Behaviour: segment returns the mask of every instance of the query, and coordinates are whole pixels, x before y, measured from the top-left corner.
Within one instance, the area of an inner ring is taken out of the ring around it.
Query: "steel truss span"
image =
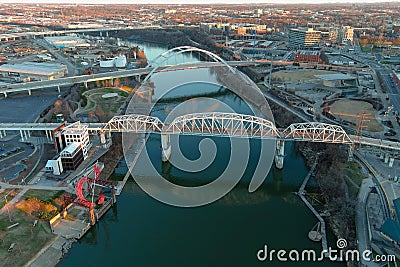
[[[176,118],[164,131],[174,134],[190,134],[213,135],[236,137],[247,137],[270,138],[275,138],[280,137],[280,133],[273,123],[265,119],[254,116],[232,113],[212,112],[214,113],[197,113],[184,115]]]
[[[283,131],[283,137],[286,139],[291,139],[303,141],[318,142],[332,143],[349,144],[353,143],[352,139],[350,138],[341,126],[334,125],[323,123],[313,122],[308,123],[295,123],[291,125]]]
[[[158,132],[162,131],[163,124],[158,118],[144,115],[130,114],[132,115],[127,115],[117,116],[113,117],[105,126],[102,131],[117,132],[132,132],[139,133]]]
[[[164,123],[156,117],[135,114],[118,116],[113,117],[108,123],[78,123],[72,125],[81,129],[85,128],[89,131],[94,132],[120,132],[143,133],[170,134],[212,135],[236,137],[271,139],[275,138],[285,140],[289,140],[343,144],[358,144],[383,148],[400,151],[400,143],[396,142],[378,139],[348,135],[341,126],[315,122],[305,123],[295,123],[291,125],[283,131],[278,130],[272,121],[254,116],[234,113],[212,112],[208,113],[201,113],[187,114],[176,118],[170,123]],[[0,124],[0,138],[5,135],[5,131],[16,131],[14,130],[29,131],[55,130],[62,124],[48,124],[38,123],[34,124],[20,123],[8,123],[6,124]]]

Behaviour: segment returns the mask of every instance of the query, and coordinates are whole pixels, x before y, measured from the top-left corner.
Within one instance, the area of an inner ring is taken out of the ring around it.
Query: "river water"
[[[240,183],[227,195],[214,203],[195,208],[179,208],[164,204],[147,195],[130,179],[126,185],[115,206],[80,240],[73,247],[58,266],[275,266],[342,266],[345,265],[328,261],[320,262],[281,262],[277,260],[260,262],[257,258],[257,252],[267,244],[269,250],[274,249],[298,250],[313,249],[319,254],[321,250],[321,244],[310,241],[307,237],[308,231],[317,223],[317,219],[293,192],[297,191],[307,173],[305,162],[292,142],[287,143],[285,149],[285,166],[283,170],[272,168],[262,186],[254,193],[248,193],[248,183],[257,166],[255,160],[259,154],[259,140],[250,140],[252,151],[249,164]],[[221,172],[226,164],[226,155],[229,151],[229,139],[218,137],[209,138],[217,145],[218,153],[212,166],[201,173],[189,173],[178,169],[168,163],[161,163],[160,140],[159,135],[151,135],[146,144],[147,153],[156,169],[168,180],[183,185],[196,185],[208,182],[214,178],[215,174]],[[194,159],[199,157],[198,145],[204,137],[184,136],[179,139],[181,151],[187,158]],[[219,101],[227,103],[238,111],[246,113],[246,108],[230,92],[220,92],[215,98]],[[149,61],[167,49],[162,45],[137,43],[144,48]],[[169,109],[179,104],[168,102],[162,104],[151,114],[164,119]],[[135,168],[134,175],[147,176],[146,168]],[[329,237],[330,244],[334,247],[335,240]],[[174,92],[173,96],[179,95],[179,90]],[[141,165],[142,156],[137,165]]]

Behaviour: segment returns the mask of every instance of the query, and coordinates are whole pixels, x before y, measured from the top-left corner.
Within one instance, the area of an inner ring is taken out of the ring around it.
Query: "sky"
[[[201,0],[137,0],[0,0],[0,3],[67,3],[76,4],[74,3],[83,4],[145,4],[213,4],[217,3],[230,4],[238,4],[261,3],[286,4],[301,3],[322,3],[348,3],[383,2],[399,2],[400,0]]]

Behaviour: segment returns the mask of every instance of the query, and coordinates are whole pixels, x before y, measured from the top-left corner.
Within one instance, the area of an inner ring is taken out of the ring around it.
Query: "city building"
[[[341,43],[349,44],[353,44],[354,28],[353,28],[349,26],[345,26],[340,29],[339,28],[338,35],[338,42]]]
[[[400,244],[400,223],[399,225],[400,220],[399,215],[400,217],[400,198],[396,198],[398,199],[393,200],[393,204],[395,212],[395,217],[394,219],[390,218],[388,218],[380,228],[379,231],[380,229],[381,234],[390,240],[398,245]]]
[[[299,49],[317,47],[319,46],[321,39],[321,31],[317,31],[311,28],[307,28],[309,29],[290,29],[289,34],[289,39],[288,46],[291,48],[295,49]]]
[[[84,160],[88,157],[88,152],[91,147],[91,144],[89,140],[89,135],[88,130],[86,125],[82,125],[79,121],[63,128],[59,131],[54,133],[54,139],[55,143],[56,151],[61,154],[64,149],[73,143],[77,143],[81,146]]]
[[[81,164],[84,159],[83,146],[80,144],[82,143],[75,142],[71,143],[61,151],[60,156],[62,164],[62,168],[65,170],[76,170],[79,165]]]
[[[51,80],[63,77],[68,74],[68,70],[67,66],[61,64],[55,63],[48,63],[26,62],[16,64],[5,64],[0,66],[0,74],[4,77],[16,77],[25,76],[30,79],[39,80]]]
[[[296,62],[310,62],[319,63],[320,61],[320,52],[318,51],[311,51],[299,50],[301,51],[297,51],[295,55],[293,60]]]
[[[61,158],[58,154],[56,157],[52,159],[47,161],[45,168],[45,171],[48,172],[52,172],[54,176],[55,175],[62,175],[60,174],[64,171]]]

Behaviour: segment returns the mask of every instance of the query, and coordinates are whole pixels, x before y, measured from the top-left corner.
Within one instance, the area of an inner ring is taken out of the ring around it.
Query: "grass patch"
[[[359,186],[361,186],[363,178],[364,179],[368,177],[366,175],[361,173],[361,168],[359,164],[355,162],[348,162],[345,171],[345,175],[347,175],[353,182]]]
[[[37,226],[33,228],[33,225],[35,218],[29,216],[21,210],[12,207],[11,212],[12,222],[10,222],[7,213],[0,216],[0,261],[2,266],[23,266],[28,261],[44,246],[54,237],[47,222],[39,221]],[[14,249],[11,253],[7,251],[12,243],[16,243]],[[7,227],[15,223],[19,223],[19,225],[8,230]]]
[[[65,191],[60,190],[56,192],[54,191],[49,190],[45,190],[29,189],[24,195],[25,199],[34,198],[36,198],[43,201],[50,201],[55,199],[61,196],[64,192]]]

